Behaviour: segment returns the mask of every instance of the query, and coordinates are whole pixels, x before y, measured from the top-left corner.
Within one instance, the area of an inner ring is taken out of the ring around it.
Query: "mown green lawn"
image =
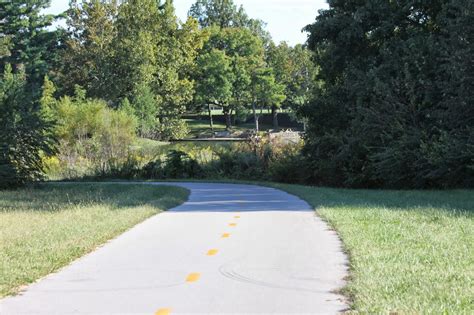
[[[272,184],[272,186],[285,190],[302,198],[314,206],[320,216],[327,221],[339,234],[350,257],[350,277],[347,287],[342,290],[351,299],[353,311],[364,314],[387,314],[391,312],[401,314],[474,314],[474,190],[436,191],[386,191],[331,189],[292,185]]]
[[[12,191],[0,191],[0,297],[16,293],[21,286],[32,282],[68,264],[75,259],[85,254],[151,216],[183,202],[187,199],[188,193],[185,189],[174,187],[163,187],[127,184],[85,184],[42,184],[35,188]]]
[[[189,134],[189,138],[198,137],[212,137],[212,132],[210,126],[209,120],[187,119],[185,120],[190,132]],[[236,126],[232,126],[232,131],[241,131],[254,130],[256,126],[252,123],[247,123],[245,124],[241,124]],[[214,124],[214,132],[222,131],[226,131],[226,127],[224,123],[219,122],[215,121]],[[260,131],[264,131],[268,130],[273,127],[269,125],[262,125],[262,123],[259,127]]]

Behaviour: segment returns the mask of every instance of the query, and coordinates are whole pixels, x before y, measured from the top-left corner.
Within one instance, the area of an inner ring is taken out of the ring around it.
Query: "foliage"
[[[65,173],[76,170],[79,164],[86,168],[94,168],[94,172],[98,174],[111,171],[118,165],[127,161],[131,145],[135,139],[135,133],[136,123],[135,119],[122,110],[111,110],[104,101],[86,98],[84,91],[78,88],[74,97],[64,97],[57,101],[53,109],[54,115],[57,119],[57,126],[55,131],[60,143],[58,156]],[[71,178],[78,174],[69,174]]]
[[[279,140],[256,139],[249,143],[227,145],[199,146],[174,145],[165,147],[157,153],[157,157],[131,176],[128,178],[163,179],[203,178],[214,179],[223,178],[249,180],[272,180],[284,182],[301,183],[306,182],[307,174],[304,159],[301,154],[301,144],[286,144]]]
[[[0,71],[3,73],[6,69],[7,64],[11,65],[14,73],[20,72],[24,70],[28,83],[40,86],[44,75],[45,75],[53,62],[57,60],[58,42],[62,35],[61,31],[52,31],[46,28],[51,26],[54,20],[54,16],[42,14],[42,10],[49,6],[51,0],[28,0],[26,1],[1,1],[0,4]]]
[[[267,47],[265,56],[267,65],[272,69],[275,77],[275,82],[283,87],[285,98],[281,104],[271,106],[274,123],[274,128],[278,128],[277,110],[282,107],[291,110],[293,115],[297,114],[300,107],[308,103],[312,97],[313,91],[315,87],[318,83],[316,79],[317,68],[311,59],[312,57],[312,52],[302,45],[297,45],[291,48],[285,41],[277,45],[272,43]]]
[[[226,28],[212,27],[210,30],[210,36],[203,49],[203,57],[199,60],[206,67],[215,67],[217,63],[224,67],[217,72],[201,73],[199,79],[203,79],[209,83],[215,80],[218,85],[218,95],[219,99],[215,100],[213,104],[222,107],[226,118],[226,126],[228,130],[232,125],[230,117],[232,112],[243,109],[251,103],[251,92],[252,74],[263,62],[263,58],[264,50],[262,41],[250,31],[244,28]],[[203,100],[202,93],[205,92],[204,86],[198,84],[197,96],[198,100]],[[211,99],[207,99],[208,106]]]
[[[53,126],[51,121],[43,114],[37,96],[30,93],[24,72],[12,73],[12,68],[7,64],[0,83],[0,189],[16,187],[43,178],[44,166],[42,156],[49,156],[55,153],[55,140],[51,132]]]
[[[274,114],[274,127],[277,128],[278,126],[275,115],[276,109],[280,107],[282,103],[286,98],[285,93],[284,95],[285,86],[276,82],[275,77],[271,68],[260,68],[255,70],[252,80],[252,95],[254,107],[254,111],[256,124],[257,133],[259,129],[258,126],[258,118],[256,115],[256,111],[255,107],[257,106],[261,108],[267,106],[271,107]]]
[[[357,187],[447,187],[470,186],[474,184],[474,122],[473,91],[474,85],[472,59],[463,57],[473,55],[473,33],[474,5],[472,1],[451,0],[423,2],[411,1],[385,2],[331,1],[329,10],[322,11],[314,24],[306,28],[311,33],[308,44],[315,53],[315,60],[319,67],[319,78],[324,82],[317,90],[313,101],[302,109],[301,114],[308,117],[309,123],[305,153],[312,162],[313,183]]]
[[[248,29],[265,43],[272,41],[270,35],[265,29],[265,23],[261,20],[249,18],[242,5],[238,8],[232,0],[198,0],[191,6],[188,15],[196,19],[201,27],[206,28],[214,26],[221,28],[244,28]]]
[[[174,136],[181,137],[186,134],[183,123],[179,121],[193,95],[193,83],[190,77],[198,51],[202,46],[205,34],[198,29],[197,21],[190,19],[184,23],[178,23],[171,1],[139,0],[131,0],[118,5],[116,1],[87,0],[79,2],[74,0],[67,12],[68,36],[58,79],[61,94],[70,94],[76,84],[84,86],[88,96],[105,99],[116,108],[128,100],[129,110],[137,116],[140,135],[158,139],[167,139]]]
[[[143,176],[146,178],[155,179],[178,178],[198,178],[202,175],[202,170],[197,161],[189,156],[190,155],[183,151],[171,150],[163,161],[161,159],[148,163],[143,169]]]
[[[168,139],[173,136],[180,136],[187,131],[177,128],[184,126],[179,120],[185,109],[185,105],[191,101],[193,93],[193,84],[189,77],[189,73],[193,68],[198,49],[202,46],[203,34],[198,30],[196,21],[190,19],[184,25],[179,25],[170,1],[160,4],[153,0],[135,0],[126,2],[120,6],[116,23],[118,34],[113,43],[115,53],[114,64],[114,70],[118,75],[114,76],[115,99],[127,97],[131,100],[143,97],[143,85],[154,95],[154,105],[147,106],[148,112],[143,114],[151,118],[155,116],[154,138]],[[131,101],[132,107],[139,104]]]
[[[108,99],[111,97],[111,88],[113,84],[110,77],[114,74],[111,62],[114,56],[114,52],[112,48],[112,41],[117,35],[116,25],[113,21],[117,18],[117,5],[116,1],[95,0],[86,1],[72,0],[69,8],[66,12],[67,37],[65,38],[64,48],[61,52],[61,61],[58,67],[56,80],[60,89],[62,94],[70,95],[74,93],[76,84],[82,86],[87,92],[90,97]]]
[[[196,80],[196,102],[206,105],[211,104],[219,105],[229,102],[232,94],[232,83],[234,80],[233,74],[231,70],[231,60],[223,51],[216,49],[211,49],[209,52],[201,54],[198,58],[197,63],[198,74]]]

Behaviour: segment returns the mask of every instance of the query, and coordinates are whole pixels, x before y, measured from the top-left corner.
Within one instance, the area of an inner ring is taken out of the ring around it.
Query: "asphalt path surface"
[[[148,219],[97,250],[77,260],[70,265],[30,286],[20,294],[0,300],[0,314],[244,314],[333,314],[348,309],[344,298],[336,293],[344,284],[346,273],[346,259],[337,236],[315,213],[307,203],[296,197],[276,189],[249,185],[193,183],[174,183],[166,185],[182,186],[192,191],[189,200],[176,208]]]

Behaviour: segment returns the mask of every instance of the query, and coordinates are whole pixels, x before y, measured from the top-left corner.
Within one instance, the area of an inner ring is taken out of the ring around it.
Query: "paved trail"
[[[192,190],[189,201],[171,211],[155,216],[127,232],[96,251],[76,261],[62,270],[32,285],[21,295],[0,300],[0,314],[248,314],[332,314],[347,308],[341,296],[332,293],[344,284],[342,279],[346,275],[345,260],[337,237],[314,213],[308,204],[293,196],[275,189],[245,185],[190,183],[175,184]]]

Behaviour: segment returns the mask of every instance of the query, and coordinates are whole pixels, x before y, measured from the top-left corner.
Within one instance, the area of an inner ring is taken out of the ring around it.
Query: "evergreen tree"
[[[420,2],[411,0],[391,2],[365,1],[331,1],[329,10],[322,11],[314,24],[307,27],[310,34],[308,45],[315,53],[316,62],[320,68],[318,77],[324,82],[317,90],[313,102],[302,109],[302,113],[309,118],[310,125],[307,136],[306,152],[313,163],[314,177],[318,183],[361,187],[438,187],[469,186],[474,184],[473,153],[473,95],[472,58],[465,58],[473,53],[472,24],[474,12],[474,4],[470,1],[457,0]]]
[[[33,97],[26,82],[24,70],[14,74],[10,65],[7,64],[0,82],[0,135],[0,188],[14,188],[42,178],[44,169],[42,156],[55,153],[55,140],[51,137],[53,125],[44,116],[38,101],[40,97]]]
[[[14,72],[24,71],[29,84],[35,84],[40,87],[44,76],[55,59],[61,32],[57,31],[52,31],[48,29],[54,20],[54,16],[42,14],[42,10],[50,6],[50,0],[28,0],[24,1],[4,1],[0,2],[0,71],[4,71],[7,64],[11,65]]]

